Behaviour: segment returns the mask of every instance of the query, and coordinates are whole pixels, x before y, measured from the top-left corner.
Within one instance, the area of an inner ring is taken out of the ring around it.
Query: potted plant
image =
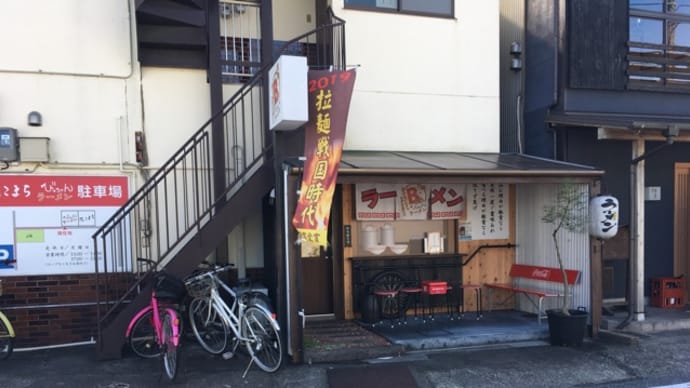
[[[589,220],[587,209],[587,198],[575,184],[565,183],[560,185],[553,204],[545,206],[542,221],[553,226],[551,234],[563,282],[563,296],[560,308],[547,310],[551,345],[581,345],[585,332],[587,315],[586,311],[578,309],[570,309],[570,302],[571,288],[568,281],[558,237],[560,232],[581,233],[585,231]]]

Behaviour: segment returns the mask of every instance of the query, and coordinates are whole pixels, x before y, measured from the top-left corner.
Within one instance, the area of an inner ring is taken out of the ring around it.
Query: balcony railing
[[[628,89],[648,90],[659,91],[690,92],[690,47],[676,46],[629,42],[629,52],[627,56],[628,64]]]
[[[260,48],[261,34],[260,5],[255,2],[230,0],[226,0],[219,3],[221,52],[220,52],[222,76],[225,83],[238,83],[247,81],[250,77],[256,73],[261,66],[261,52]]]

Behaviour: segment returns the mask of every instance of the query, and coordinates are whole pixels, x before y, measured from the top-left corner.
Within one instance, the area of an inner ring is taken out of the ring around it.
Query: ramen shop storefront
[[[534,244],[520,242],[534,239],[529,235],[539,227],[541,217],[535,211],[559,183],[575,183],[591,193],[598,193],[598,179],[604,172],[595,168],[516,154],[484,153],[440,153],[361,151],[345,151],[341,158],[329,226],[328,246],[324,248],[307,244],[295,245],[289,253],[287,282],[292,291],[288,303],[288,315],[291,322],[289,341],[302,338],[302,320],[312,317],[331,316],[337,319],[368,321],[378,308],[371,291],[377,281],[440,280],[457,284],[478,284],[509,281],[508,272],[512,263],[535,256]],[[592,314],[592,327],[598,326],[601,297],[592,293],[592,284],[600,284],[600,271],[590,256],[578,258],[581,262],[571,264],[584,268],[587,278],[576,292],[577,305],[585,305]],[[287,193],[294,193],[299,185],[300,165],[292,165],[286,175]],[[466,312],[476,310],[481,302],[466,292],[463,303]],[[288,236],[288,241],[295,241],[295,236]],[[289,197],[285,203],[295,203]]]

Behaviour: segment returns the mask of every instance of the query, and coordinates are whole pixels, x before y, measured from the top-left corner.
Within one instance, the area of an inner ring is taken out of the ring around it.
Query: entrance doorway
[[[688,204],[690,201],[690,163],[675,163],[674,194],[674,270],[676,276],[685,275],[686,280],[690,275],[690,240],[688,237],[690,234],[690,208]],[[686,298],[689,292],[686,288]]]
[[[330,249],[326,250],[321,247],[319,256],[315,257],[305,257],[301,259],[302,265],[302,304],[306,316],[333,314],[333,261],[330,253]]]

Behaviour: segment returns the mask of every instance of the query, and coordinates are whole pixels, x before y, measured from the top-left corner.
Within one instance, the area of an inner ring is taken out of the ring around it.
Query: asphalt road
[[[112,387],[133,388],[165,385],[175,387],[329,387],[328,370],[338,368],[350,368],[355,375],[361,367],[374,368],[381,363],[400,363],[408,368],[419,387],[611,387],[655,387],[676,384],[690,388],[690,330],[654,333],[640,338],[637,344],[619,344],[600,341],[588,341],[579,348],[553,347],[540,342],[509,347],[505,345],[475,349],[452,349],[409,353],[399,358],[361,362],[302,365],[286,365],[276,373],[267,374],[254,367],[242,378],[248,359],[242,353],[227,361],[207,354],[192,341],[184,342],[182,363],[177,382],[162,385],[159,359],[142,360],[130,355],[117,360],[99,361],[92,346],[83,346],[24,352],[17,352],[8,360],[0,362],[0,387],[7,388],[64,387]],[[376,388],[387,388],[386,375],[381,375],[376,382]],[[356,388],[366,388],[366,382],[362,384]]]

